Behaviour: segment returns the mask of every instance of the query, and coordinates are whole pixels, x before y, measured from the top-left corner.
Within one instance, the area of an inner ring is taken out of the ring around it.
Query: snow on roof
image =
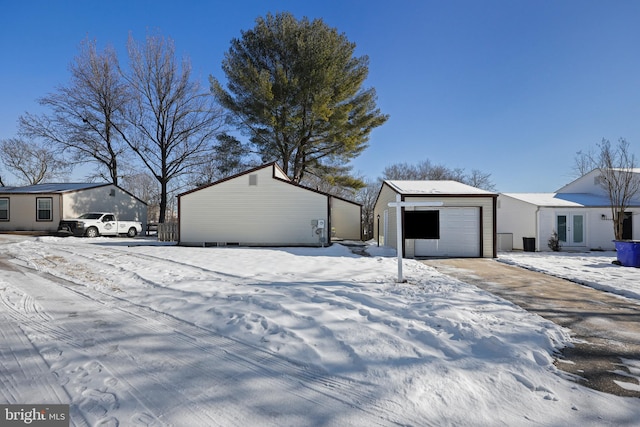
[[[385,182],[398,193],[406,195],[416,195],[427,194],[431,195],[444,194],[475,195],[494,195],[494,193],[461,183],[456,181],[448,180],[386,180]]]
[[[607,207],[611,205],[608,197],[589,193],[502,193],[506,196],[522,201],[538,206],[551,207]]]
[[[23,194],[27,193],[31,194],[36,193],[60,193],[88,189],[108,185],[104,183],[52,183],[48,184],[38,184],[20,187],[0,187],[0,193],[12,193],[16,194],[20,193]]]

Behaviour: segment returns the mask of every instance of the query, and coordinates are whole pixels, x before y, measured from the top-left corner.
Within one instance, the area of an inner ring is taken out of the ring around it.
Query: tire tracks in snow
[[[342,377],[330,376],[319,369],[289,360],[264,350],[223,336],[185,321],[118,297],[56,278],[56,285],[83,301],[82,305],[97,305],[93,311],[107,317],[105,323],[89,330],[79,330],[76,326],[66,331],[64,323],[60,328],[44,320],[52,315],[30,307],[31,296],[24,297],[23,310],[13,305],[14,320],[28,324],[37,333],[63,345],[50,345],[51,353],[70,351],[86,354],[82,363],[66,369],[60,380],[68,388],[79,383],[78,378],[99,374],[104,377],[102,387],[77,388],[70,393],[78,397],[79,407],[90,417],[106,424],[119,422],[114,416],[124,396],[138,400],[141,407],[150,409],[135,414],[132,419],[151,425],[155,422],[183,424],[185,415],[193,425],[245,425],[252,420],[264,422],[265,412],[278,425],[304,420],[308,423],[312,414],[323,424],[334,416],[374,425],[407,424],[406,416],[390,402],[379,399],[370,384],[358,383]],[[128,340],[134,334],[146,341],[144,349],[152,348],[164,353],[160,359],[140,354]],[[135,324],[135,331],[124,331],[126,336],[117,336],[117,326]],[[275,390],[274,395],[265,395],[264,390]],[[52,367],[60,369],[65,363],[59,362]],[[153,392],[149,393],[149,382],[153,382]],[[415,419],[409,424],[420,424]],[[186,382],[180,375],[189,377]],[[234,390],[231,396],[226,389]],[[197,352],[197,357],[187,356]],[[131,373],[139,373],[134,379]]]

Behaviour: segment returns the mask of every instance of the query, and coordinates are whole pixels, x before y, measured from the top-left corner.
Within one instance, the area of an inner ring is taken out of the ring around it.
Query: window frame
[[[6,201],[6,209],[0,209],[0,213],[1,212],[6,210],[6,218],[2,218],[1,214],[0,217],[0,221],[6,222],[10,221],[10,199],[7,197],[2,197],[1,199],[0,197],[0,202],[5,201]]]
[[[36,197],[36,222],[53,222],[53,197]],[[40,209],[40,201],[49,201],[49,209]],[[41,218],[40,215],[41,212],[49,212],[49,218]]]

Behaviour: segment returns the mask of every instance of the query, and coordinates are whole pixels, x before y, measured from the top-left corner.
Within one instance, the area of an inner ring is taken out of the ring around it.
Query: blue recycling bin
[[[617,254],[617,259],[619,263],[623,266],[630,267],[640,267],[640,241],[618,241],[614,241]]]

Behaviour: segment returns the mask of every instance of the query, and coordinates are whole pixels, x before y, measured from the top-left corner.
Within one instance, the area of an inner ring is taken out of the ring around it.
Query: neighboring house
[[[454,181],[402,181],[388,180],[383,182],[374,207],[374,239],[379,238],[379,244],[397,249],[397,238],[396,207],[388,207],[388,203],[396,201],[398,194],[402,202],[429,202],[437,206],[402,207],[403,257],[496,257],[496,194]]]
[[[180,244],[204,246],[227,245],[260,246],[318,246],[331,244],[332,240],[339,239],[361,240],[361,205],[347,200],[301,186],[292,182],[277,164],[270,163],[178,195],[178,207]]]
[[[610,202],[607,192],[599,183],[601,178],[597,169],[570,183],[553,193],[510,193],[500,194],[498,198],[498,227],[499,239],[508,242],[500,249],[524,249],[523,238],[535,239],[534,245],[535,251],[549,251],[548,242],[554,232],[558,234],[562,250],[585,250],[589,249],[614,250],[614,236]],[[640,195],[639,194],[625,213],[624,239],[640,239],[640,224],[637,219],[640,212]],[[636,169],[637,173],[640,179],[640,169]]]
[[[32,231],[52,233],[57,231],[59,221],[64,218],[74,218],[86,212],[97,211],[114,212],[120,219],[140,221],[145,224],[147,220],[147,204],[114,184],[96,183],[53,183],[51,184],[39,184],[21,187],[0,187],[0,231]]]

